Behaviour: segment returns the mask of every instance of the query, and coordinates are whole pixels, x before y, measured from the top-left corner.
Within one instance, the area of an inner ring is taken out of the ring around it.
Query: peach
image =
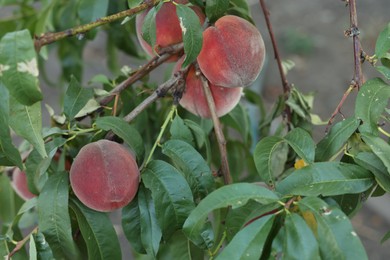
[[[261,35],[257,28],[245,19],[231,15],[226,15],[217,20],[214,26],[208,27],[203,33],[203,44],[202,49],[198,57],[198,62],[201,70],[210,82],[216,85],[233,88],[239,86],[245,87],[251,85],[258,76],[263,66],[265,55],[265,49],[263,40]]]
[[[176,13],[176,5],[170,2],[166,2],[162,4],[160,9],[156,15],[156,41],[154,49],[157,53],[161,48],[174,44],[182,42],[182,32],[180,24],[178,17]],[[150,9],[136,16],[136,28],[137,36],[140,42],[141,46],[149,56],[156,56],[152,49],[150,45],[143,39],[142,34],[142,27],[145,17]],[[205,20],[205,16],[201,9],[196,6],[191,7],[198,16],[201,24],[203,24]],[[177,0],[174,2],[181,4],[188,4],[188,0]],[[175,56],[168,60],[168,61],[172,62],[176,61],[181,57]]]
[[[12,186],[15,191],[22,199],[27,200],[32,199],[30,198],[36,197],[36,195],[30,192],[28,186],[27,181],[27,177],[25,172],[20,170],[19,168],[15,168],[13,171],[12,176],[12,183],[11,181]]]
[[[99,140],[99,141],[88,144],[81,148],[72,165],[70,171],[70,184],[75,194],[83,204],[92,209],[103,212],[109,212],[123,207],[129,203],[135,196],[137,192],[139,183],[139,170],[134,157],[131,152],[121,145],[115,142],[107,140]]]
[[[201,79],[196,74],[195,67],[191,64],[186,79],[186,83],[185,90],[182,97],[180,101],[180,105],[190,112],[201,117],[206,118],[210,118],[211,114],[203,88]],[[214,101],[216,109],[216,113],[218,117],[220,117],[230,112],[238,103],[241,97],[242,93],[242,88],[239,87],[235,88],[226,88],[209,83],[209,85]],[[180,70],[184,57],[179,60],[174,69],[175,72]]]

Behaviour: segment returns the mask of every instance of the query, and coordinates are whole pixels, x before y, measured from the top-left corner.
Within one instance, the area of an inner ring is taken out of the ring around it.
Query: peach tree
[[[326,135],[317,143],[313,138],[313,97],[302,93],[287,80],[286,71],[271,24],[271,17],[264,0],[258,1],[268,30],[259,32],[251,17],[251,9],[246,0],[145,0],[111,1],[105,0],[63,1],[1,0],[0,32],[0,256],[8,259],[122,259],[124,248],[129,248],[137,259],[368,259],[367,254],[349,220],[369,197],[381,196],[390,191],[390,150],[388,129],[390,86],[390,23],[377,36],[375,53],[367,54],[360,42],[355,0],[345,1],[350,13],[350,28],[344,33],[352,39],[354,70],[351,82],[327,124]],[[261,72],[266,55],[278,65],[283,93],[270,108],[266,108],[261,94],[250,88]],[[86,79],[83,71],[88,70],[88,62],[83,60],[83,52],[91,47],[87,44],[98,36],[104,33],[106,65],[110,73],[94,75]],[[57,85],[61,93],[58,111],[44,104],[48,97],[43,85]],[[352,91],[357,92],[354,114],[335,121],[344,101]],[[378,72],[377,78],[363,79],[362,62],[370,63]],[[141,66],[120,66],[119,59],[125,56],[141,61]],[[61,74],[53,80],[49,61],[58,59]],[[248,112],[248,103],[258,111],[258,119]],[[263,40],[269,37],[273,49],[265,49]],[[165,76],[157,78],[151,73],[158,68]],[[388,232],[383,241],[390,237]]]

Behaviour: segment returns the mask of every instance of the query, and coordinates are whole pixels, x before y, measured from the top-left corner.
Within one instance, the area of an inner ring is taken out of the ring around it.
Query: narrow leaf
[[[390,176],[388,171],[383,163],[378,156],[377,157],[374,153],[368,152],[361,152],[354,157],[355,162],[362,167],[366,168],[367,169],[373,173],[378,183],[385,191],[390,192]]]
[[[313,140],[308,132],[300,128],[295,128],[287,134],[284,138],[286,141],[293,149],[298,155],[301,158],[308,164],[312,163],[314,161],[315,149],[315,144]]]
[[[44,235],[40,232],[33,234],[35,245],[37,252],[37,258],[40,259],[54,259],[53,254],[49,245],[45,239]]]
[[[287,158],[287,147],[284,141],[281,137],[273,136],[262,138],[262,140],[256,145],[254,152],[254,158],[256,169],[260,176],[260,178],[270,186],[274,186],[274,177],[280,174],[284,171],[284,163]]]
[[[176,115],[171,124],[170,130],[171,138],[172,139],[179,139],[184,141],[192,145],[193,145],[194,141],[194,138],[190,129],[185,123],[184,121],[180,116]]]
[[[357,165],[337,162],[322,162],[318,163],[315,163],[300,169],[293,171],[288,177],[283,180],[276,186],[276,190],[282,194],[287,195],[318,196],[322,195],[327,196],[339,195],[349,193],[359,193],[368,189],[374,182],[373,177],[369,171]]]
[[[319,246],[315,237],[311,229],[309,228],[304,219],[303,219],[297,214],[287,214],[284,225],[284,229],[285,233],[284,237],[283,252],[284,252],[283,259],[321,259],[319,253]]]
[[[64,113],[67,117],[69,121],[72,121],[79,112],[87,103],[93,96],[94,93],[92,89],[82,88],[80,84],[74,76],[71,76],[70,82],[64,97]]]
[[[64,173],[52,175],[46,183],[38,199],[39,224],[40,230],[45,236],[53,252],[53,255],[57,258],[65,258],[76,259],[78,256],[78,251],[72,238],[70,218],[68,211],[68,198],[69,186],[68,175]]]
[[[80,2],[79,1],[78,14],[82,23],[84,24],[92,22],[98,19],[99,18],[106,16],[109,3],[109,1],[107,0],[84,0]]]
[[[253,184],[245,183],[239,183],[221,187],[213,192],[200,202],[198,206],[193,210],[183,225],[183,230],[187,237],[197,245],[203,248],[211,247],[212,243],[206,245],[205,234],[202,234],[207,217],[210,212],[216,209],[232,206],[232,208],[240,207],[246,204],[251,199],[263,204],[268,204],[275,202],[279,199],[277,195],[264,187]]]
[[[158,6],[156,7],[152,7],[152,8],[148,10],[148,12],[145,17],[144,20],[142,27],[142,36],[145,41],[151,46],[152,46],[153,51],[156,41],[156,17],[158,10]],[[160,2],[159,6],[161,6],[162,2]]]
[[[144,148],[142,136],[139,133],[135,128],[121,118],[109,116],[104,117],[98,117],[95,123],[97,127],[106,131],[112,130],[117,136],[123,139],[125,143],[131,147],[134,151],[136,155],[138,162],[142,161],[144,154]]]
[[[0,81],[0,154],[2,154],[10,161],[21,169],[23,168],[22,160],[19,152],[13,144],[10,131],[9,124],[9,92],[5,87]],[[10,164],[6,166],[11,166]]]
[[[192,146],[185,142],[180,140],[169,140],[163,144],[162,152],[172,159],[173,163],[183,172],[195,196],[202,198],[208,194],[215,189],[215,185],[211,170],[203,158]]]
[[[92,260],[107,259],[121,259],[121,251],[119,241],[110,219],[106,213],[94,211],[85,206],[75,198],[71,197],[70,203],[70,207],[76,216],[80,231],[86,244],[88,253],[88,259]]]
[[[325,161],[329,160],[333,157],[338,154],[338,153],[346,143],[350,137],[356,130],[358,128],[361,121],[355,118],[349,118],[335,124],[331,129],[329,133],[317,144],[316,154],[315,157],[316,161]]]
[[[125,235],[127,239],[130,243],[132,247],[137,253],[144,254],[146,253],[146,250],[144,249],[142,241],[140,240],[141,234],[141,222],[140,209],[138,203],[138,197],[135,197],[129,204],[122,209],[122,227]]]
[[[314,197],[307,197],[298,202],[298,206],[301,211],[309,211],[314,215],[317,222],[317,231],[312,231],[318,234],[316,238],[317,238],[320,249],[321,257],[323,259],[344,259],[348,260],[361,259],[368,259],[364,248],[359,238],[353,228],[349,219],[340,209],[335,206],[330,206],[321,199]]]
[[[11,185],[10,179],[7,175],[2,172],[0,172],[0,221],[5,224],[10,224],[14,218],[16,214],[15,197],[15,193]]]
[[[361,136],[364,141],[372,150],[381,160],[386,167],[387,168],[387,172],[390,173],[390,145],[384,140],[379,137],[371,135],[372,134],[366,133],[362,133],[362,136]]]
[[[16,133],[18,135],[22,137],[32,144],[42,157],[46,157],[47,156],[44,145],[44,141],[42,135],[42,121],[41,104],[39,101],[31,106],[26,106],[21,104],[16,100],[10,97],[10,111],[9,122],[10,126]]]
[[[390,49],[390,22],[380,33],[377,39],[375,49],[375,55],[379,58],[383,57]]]
[[[138,191],[138,201],[140,213],[141,241],[148,255],[149,255],[155,258],[159,250],[160,241],[162,236],[161,230],[157,222],[155,211],[154,201],[152,199],[150,191],[146,189],[142,184]]]
[[[35,49],[34,48],[34,44],[29,32],[26,28],[25,30],[7,33],[0,41],[0,81],[6,86],[9,91],[11,96],[19,102],[20,104],[28,106],[32,105],[37,102],[42,100],[43,97],[38,84],[38,76],[39,74]]]
[[[255,260],[260,259],[263,251],[263,248],[273,224],[274,216],[265,216],[255,221],[247,226],[236,234],[233,239],[224,249],[217,257],[216,260],[229,259],[251,259]]]
[[[185,220],[194,207],[193,197],[190,188],[182,175],[171,165],[163,161],[156,160],[149,163],[143,171],[141,176],[145,186],[152,192],[152,196],[154,201],[157,219],[161,228],[164,238],[168,239],[177,229],[181,228]]]
[[[362,120],[362,124],[358,127],[360,132],[367,132],[375,135],[378,134],[378,128],[377,124],[380,117],[387,105],[390,97],[390,86],[381,79],[376,78],[367,81],[361,88],[358,94],[355,105],[355,117]]]
[[[208,18],[209,18],[211,22],[214,22],[219,18],[224,15],[224,14],[227,10],[229,6],[229,0],[207,0],[206,3],[206,14]]]
[[[202,48],[203,40],[202,32],[203,34],[202,26],[200,23],[199,18],[194,11],[189,7],[185,5],[178,4],[176,6],[176,10],[182,31],[183,40],[184,46],[184,51],[186,55],[182,67],[186,67],[194,61],[195,61]]]

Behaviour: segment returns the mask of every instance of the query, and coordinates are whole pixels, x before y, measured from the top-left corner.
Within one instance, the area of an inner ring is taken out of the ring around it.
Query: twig
[[[116,21],[125,17],[133,15],[142,11],[153,5],[157,4],[161,0],[152,0],[154,1],[148,0],[150,1],[145,1],[138,6],[131,9],[125,10],[118,13],[112,14],[112,15],[100,18],[93,22],[86,24],[78,26],[59,32],[48,32],[43,34],[39,36],[35,36],[34,45],[37,52],[39,52],[42,46],[47,45],[64,38],[73,36],[77,35],[81,35],[99,26]]]
[[[325,132],[328,132],[329,127],[331,126],[336,115],[339,113],[341,114],[341,108],[349,94],[356,88],[359,90],[363,83],[362,64],[362,57],[365,57],[366,54],[362,51],[361,44],[359,38],[360,32],[358,28],[357,16],[356,5],[356,0],[348,0],[346,5],[349,5],[350,19],[350,28],[344,32],[345,35],[353,38],[354,63],[354,74],[353,79],[350,84],[349,87],[343,96],[335,110],[332,114],[328,122],[327,128],[326,128]]]
[[[135,73],[127,79],[119,84],[115,88],[110,91],[110,95],[106,97],[99,102],[101,106],[106,106],[114,97],[120,93],[129,86],[140,79],[160,65],[170,58],[171,56],[180,52],[183,50],[183,43],[179,43],[165,48],[162,48],[160,54],[152,58],[149,62],[145,64]]]
[[[33,234],[37,232],[38,228],[39,227],[35,227],[29,234],[16,244],[15,248],[7,255],[9,256],[5,256],[5,259],[11,259],[12,256],[21,249],[30,238],[31,234]]]
[[[263,11],[268,30],[272,44],[274,52],[274,58],[276,59],[281,79],[283,88],[284,96],[285,100],[287,100],[289,96],[291,88],[287,80],[286,75],[283,69],[282,63],[278,48],[275,37],[273,31],[270,19],[270,13],[264,1],[265,0],[260,0],[260,4]],[[289,123],[291,123],[291,110],[289,106],[285,104],[285,114]]]
[[[145,99],[136,107],[128,114],[124,117],[124,120],[129,123],[130,122],[134,119],[151,104],[157,100],[157,99],[165,96],[169,90],[175,87],[179,88],[183,86],[185,81],[185,77],[186,77],[188,71],[188,67],[186,68],[181,70],[177,72],[167,81],[159,86],[150,96]],[[109,140],[113,139],[115,135],[111,132],[112,131],[108,132],[105,138]]]
[[[362,68],[361,63],[361,54],[362,56],[361,48],[361,44],[359,38],[360,30],[359,32],[358,25],[357,17],[356,4],[356,0],[349,0],[350,20],[350,29],[351,35],[349,35],[353,37],[354,63],[354,80],[358,89],[362,86],[363,82]]]
[[[206,98],[210,111],[218,144],[221,157],[221,170],[225,185],[232,184],[232,178],[230,172],[227,156],[226,141],[222,129],[220,121],[216,113],[216,109],[214,99],[210,90],[208,82],[204,75],[201,72],[198,66],[194,66],[196,67],[196,75],[199,75],[200,79],[201,79],[203,88]]]
[[[328,132],[329,128],[332,124],[334,119],[339,112],[341,115],[341,108],[349,94],[354,90],[356,86],[356,82],[352,81],[347,90],[343,95],[343,96],[338,105],[332,114],[328,122],[325,132],[326,133]]]

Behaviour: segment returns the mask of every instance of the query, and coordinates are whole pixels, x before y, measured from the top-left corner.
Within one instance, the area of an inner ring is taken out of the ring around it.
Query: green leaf
[[[331,207],[321,199],[314,197],[306,197],[298,202],[298,206],[301,211],[310,211],[314,216],[318,227],[312,232],[318,235],[316,235],[320,249],[321,257],[323,259],[344,259],[348,260],[361,259],[368,259],[362,243],[356,233],[353,229],[348,217],[339,209],[335,206]]]
[[[47,155],[44,146],[44,141],[42,135],[42,121],[41,104],[39,101],[31,106],[26,106],[21,104],[16,100],[10,97],[10,107],[9,122],[10,126],[16,133],[18,135],[24,138],[33,145],[35,149],[39,152],[42,157],[46,157]]]
[[[138,203],[138,194],[129,204],[122,209],[122,227],[125,235],[127,239],[130,243],[132,247],[137,253],[143,254],[147,253],[140,238],[141,236],[141,222],[140,209]]]
[[[166,242],[161,244],[157,257],[157,259],[167,260],[182,259],[204,259],[204,251],[194,246],[186,237],[180,229]]]
[[[37,252],[35,240],[33,234],[31,234],[29,240],[30,240],[29,243],[29,260],[37,260]]]
[[[230,209],[227,214],[225,221],[226,225],[227,240],[230,241],[234,236],[236,234],[243,228],[247,225],[255,220],[259,219],[259,218],[267,215],[271,215],[282,206],[277,202],[265,205],[260,204],[254,201],[250,201],[243,206],[239,208],[234,209]]]
[[[82,88],[80,84],[74,76],[72,74],[69,85],[65,94],[64,101],[64,113],[67,117],[69,121],[72,121],[79,112],[87,103],[93,96],[94,92],[93,93],[93,89]]]
[[[346,143],[351,136],[356,130],[360,126],[361,120],[351,117],[353,118],[348,118],[334,125],[327,134],[317,145],[316,153],[315,157],[316,161],[326,161],[337,155],[340,150],[344,147]]]
[[[13,144],[10,131],[9,124],[9,95],[8,91],[0,81],[0,154],[3,154],[8,160],[21,169],[23,169],[23,165],[21,157],[19,152]],[[11,166],[10,164],[6,166]]]
[[[374,153],[368,152],[362,152],[357,154],[358,155],[354,157],[355,162],[362,167],[366,168],[367,169],[373,173],[378,183],[385,191],[390,192],[390,176],[385,166],[378,156],[377,157]]]
[[[229,6],[229,0],[207,0],[206,3],[206,14],[209,19],[211,22],[215,22],[216,20],[224,15],[227,10]]]
[[[119,241],[114,228],[109,217],[106,213],[94,211],[85,206],[75,198],[71,197],[69,205],[73,212],[75,213],[80,230],[86,244],[88,253],[88,259],[92,260],[107,259],[122,259]]]
[[[0,221],[5,224],[7,224],[11,223],[16,214],[15,195],[14,191],[11,185],[10,178],[5,174],[0,172]]]
[[[157,13],[163,2],[160,2],[158,6],[153,7],[146,12],[148,12],[144,18],[144,21],[142,27],[142,36],[145,41],[151,46],[152,46],[152,50],[154,51],[154,47],[156,43],[156,17]]]
[[[142,185],[138,189],[138,200],[140,215],[140,220],[141,234],[140,238],[143,245],[148,255],[155,258],[159,250],[159,247],[162,235],[161,230],[157,222],[154,202],[152,199],[151,192]]]
[[[362,133],[361,137],[362,137],[363,140],[381,160],[386,167],[387,168],[387,172],[390,173],[390,145],[385,141],[379,137],[371,135],[372,134],[366,133]]]
[[[390,237],[390,231],[388,232],[387,232],[381,240],[381,243],[383,243],[389,239]]]
[[[144,1],[142,0],[127,0],[128,6],[130,9],[136,7],[142,3]]]
[[[41,232],[39,232],[37,233],[32,235],[34,238],[35,245],[37,252],[37,258],[40,259],[54,259],[52,252],[49,245],[46,241],[45,238]]]
[[[283,253],[284,251],[283,259],[321,259],[319,255],[319,246],[313,233],[310,229],[306,223],[304,219],[297,214],[291,213],[293,214],[287,214],[284,225],[284,231],[285,231],[283,247]]]
[[[296,128],[292,130],[284,137],[286,141],[293,149],[298,155],[301,158],[308,164],[312,163],[314,162],[315,148],[315,144],[313,140],[308,132],[300,128]]]
[[[263,248],[274,221],[275,216],[265,216],[253,222],[244,228],[235,235],[233,239],[223,250],[217,257],[216,260],[221,259],[251,259],[255,260],[260,259],[263,251]]]
[[[173,163],[184,173],[185,177],[191,188],[193,193],[196,198],[202,198],[204,197],[215,189],[215,185],[211,170],[203,158],[192,146],[185,142],[180,140],[169,140],[163,144],[162,148],[162,152],[172,159]]]
[[[144,151],[143,138],[135,128],[121,118],[109,116],[104,117],[98,117],[95,123],[97,127],[106,131],[111,130],[115,134],[124,140],[125,143],[131,147],[134,151],[136,155],[138,163],[142,161],[144,156]]]
[[[381,73],[382,73],[382,75],[386,77],[386,79],[390,80],[390,69],[389,67],[381,66],[375,66],[375,69]]]
[[[377,71],[381,73],[382,75],[386,77],[387,80],[390,80],[390,68],[385,66],[377,66],[375,67]]]
[[[390,49],[390,22],[380,33],[377,39],[375,49],[375,55],[379,58],[383,57]]]
[[[32,211],[32,209],[36,207],[37,203],[37,198],[35,197],[31,199],[27,201],[26,200],[19,209],[17,213],[14,217],[11,224],[10,224],[6,235],[11,238],[13,238],[14,232],[13,228],[18,224],[21,218],[24,214]]]
[[[275,186],[274,178],[279,175],[284,171],[284,164],[287,160],[287,156],[288,148],[283,138],[275,136],[270,136],[262,139],[256,146],[254,152],[254,158],[256,169],[260,176],[260,178],[270,186]]]
[[[186,119],[185,118],[185,123],[191,130],[195,138],[198,148],[202,148],[204,144],[205,145],[207,158],[208,163],[210,162],[211,154],[211,148],[210,141],[208,137],[209,132],[208,132],[204,129],[197,123],[193,121]]]
[[[34,48],[34,43],[28,30],[23,30],[7,33],[0,41],[0,80],[7,88],[11,96],[17,100],[20,104],[28,106],[32,105],[37,102],[42,100],[43,97],[38,84],[38,74],[39,74],[35,49]]]
[[[225,116],[221,118],[221,123],[222,121],[225,125],[230,126],[237,130],[241,135],[245,143],[248,143],[250,140],[250,132],[251,128],[250,121],[247,109],[242,105],[239,103],[234,109]]]
[[[60,259],[63,258],[77,259],[78,255],[78,251],[72,238],[70,218],[68,212],[69,178],[67,174],[63,173],[59,173],[50,177],[46,183],[38,199],[39,225],[40,230],[44,235],[52,250],[55,257]]]
[[[185,220],[194,207],[193,197],[190,188],[182,175],[171,165],[163,161],[156,160],[150,162],[144,169],[141,176],[144,184],[151,191],[155,206],[157,219],[161,228],[164,238],[168,239],[177,229],[181,228]]]
[[[171,125],[170,129],[171,139],[179,139],[184,141],[192,145],[194,140],[192,133],[188,126],[187,126],[182,118],[179,117],[181,116],[176,115],[171,124]]]
[[[214,242],[210,238],[211,234],[207,237],[205,233],[202,234],[207,217],[210,212],[216,209],[232,206],[232,209],[243,206],[251,199],[262,204],[269,204],[278,201],[278,196],[271,191],[261,186],[255,184],[243,183],[237,183],[226,186],[220,188],[210,194],[200,202],[198,206],[193,210],[183,225],[183,230],[187,237],[198,246],[204,248],[210,248]]]
[[[367,81],[361,88],[358,94],[355,105],[355,117],[362,120],[362,124],[358,127],[360,132],[367,132],[375,135],[378,134],[378,121],[387,105],[390,97],[390,86],[381,79],[376,78]]]
[[[349,193],[359,193],[368,189],[373,183],[373,177],[369,171],[357,165],[337,162],[321,162],[312,164],[300,169],[293,171],[288,177],[283,180],[276,186],[276,190],[282,194],[287,195],[318,196],[328,196],[339,195]]]
[[[108,0],[84,0],[79,2],[79,6],[77,9],[80,20],[83,24],[89,23],[95,21],[99,18],[106,16],[109,2]]]
[[[194,11],[190,7],[183,5],[179,4],[175,7],[182,31],[183,41],[184,45],[185,59],[182,65],[183,68],[195,61],[202,48],[203,40],[202,32],[203,34],[202,26],[200,23],[199,18]]]

